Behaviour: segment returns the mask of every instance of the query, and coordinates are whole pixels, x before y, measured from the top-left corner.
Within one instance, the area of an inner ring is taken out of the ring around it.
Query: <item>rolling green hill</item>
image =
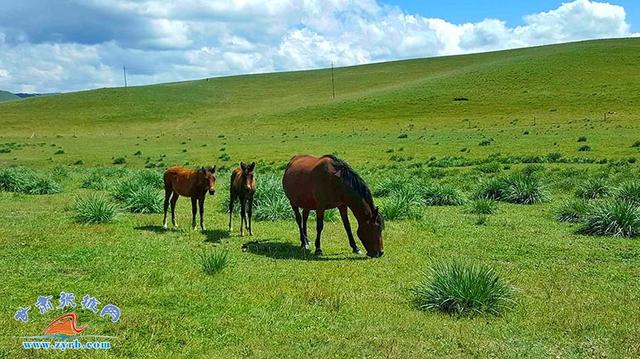
[[[20,99],[18,96],[10,92],[0,90],[0,102],[2,102],[16,100]]]
[[[330,69],[227,77],[140,87],[102,89],[0,104],[4,130],[0,142],[18,142],[27,137],[39,142],[55,141],[55,145],[63,146],[67,155],[54,158],[62,161],[77,160],[99,164],[140,150],[154,154],[167,154],[172,163],[188,160],[211,161],[215,149],[203,145],[225,146],[232,158],[253,158],[258,151],[264,160],[287,160],[293,152],[327,153],[336,151],[356,161],[387,159],[386,149],[403,143],[407,155],[416,158],[459,154],[466,147],[465,156],[476,157],[494,153],[539,154],[542,148],[568,155],[579,155],[572,137],[585,134],[594,145],[593,157],[626,156],[638,152],[628,147],[637,139],[640,98],[640,38],[583,42],[479,54],[392,62],[335,69],[336,99],[332,99]],[[494,138],[493,145],[480,148],[476,145],[484,138]],[[187,139],[194,141],[188,154],[181,152]],[[25,159],[38,162],[34,156]],[[407,133],[406,140],[397,138]],[[453,101],[464,97],[469,101]],[[0,157],[0,164],[8,159]]]

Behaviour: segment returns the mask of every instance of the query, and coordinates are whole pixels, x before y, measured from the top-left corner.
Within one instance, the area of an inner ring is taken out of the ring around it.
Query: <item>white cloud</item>
[[[341,66],[388,60],[475,52],[588,39],[633,36],[623,7],[589,0],[575,0],[548,11],[524,16],[522,26],[510,27],[501,19],[487,19],[476,23],[454,24],[441,19],[408,14],[396,7],[386,6],[374,0],[216,0],[212,1],[188,0],[169,2],[157,0],[119,1],[97,0],[61,0],[44,15],[36,0],[4,3],[0,19],[0,89],[43,92],[76,90],[122,84],[122,64],[128,65],[130,84],[143,84],[231,74],[326,67],[332,62]]]

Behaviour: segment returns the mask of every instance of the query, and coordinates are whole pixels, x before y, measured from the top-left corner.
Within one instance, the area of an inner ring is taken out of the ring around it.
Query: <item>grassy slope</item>
[[[55,295],[64,289],[79,296],[88,293],[121,306],[124,318],[115,326],[82,311],[80,323],[90,323],[93,333],[117,336],[114,349],[101,355],[167,357],[176,352],[188,357],[423,357],[427,356],[572,357],[601,356],[618,357],[639,356],[640,315],[637,309],[640,246],[636,240],[576,236],[574,226],[554,222],[550,213],[559,200],[534,206],[500,205],[500,211],[481,227],[461,207],[427,208],[425,221],[389,221],[385,236],[385,258],[367,261],[350,254],[340,223],[327,223],[323,243],[326,260],[318,261],[299,254],[293,221],[256,223],[256,243],[246,253],[239,250],[248,240],[225,234],[227,216],[218,209],[225,190],[206,201],[209,232],[159,231],[160,215],[126,215],[114,225],[83,226],[72,222],[68,207],[73,196],[87,192],[78,186],[85,173],[81,167],[78,174],[63,177],[65,193],[49,196],[29,196],[0,192],[0,275],[1,279],[0,358],[34,355],[20,350],[13,336],[37,334],[46,322],[32,309],[33,321],[25,326],[10,319],[18,306],[30,305],[40,293]],[[127,166],[140,167],[147,156],[166,154],[165,163],[223,162],[216,158],[224,146],[233,160],[258,158],[282,163],[295,152],[338,152],[358,168],[389,163],[387,149],[405,147],[402,153],[422,161],[431,156],[461,155],[460,148],[471,148],[466,157],[483,157],[489,153],[540,154],[556,151],[576,157],[577,136],[587,135],[592,157],[615,158],[639,155],[630,144],[639,139],[637,106],[640,102],[639,39],[600,41],[458,57],[397,62],[336,70],[338,99],[330,99],[330,76],[327,70],[237,77],[124,89],[107,89],[0,104],[1,142],[16,142],[25,146],[0,154],[0,164],[47,166],[82,160],[88,165],[109,165],[112,156],[128,155]],[[429,263],[454,258],[489,263],[520,289],[517,306],[498,318],[455,319],[441,314],[419,312],[411,305],[409,291]],[[196,254],[213,246],[230,248],[234,263],[217,277],[206,277],[193,261]],[[189,223],[189,202],[183,199],[178,204],[179,224]],[[494,137],[495,143],[486,147],[477,146],[483,136]],[[457,95],[471,98],[468,103],[452,102]],[[145,154],[139,159],[131,155],[139,148]],[[603,122],[605,111],[616,112]],[[66,154],[53,155],[62,146]]]
[[[331,100],[330,75],[328,70],[231,77],[142,87],[106,89],[39,98],[1,105],[3,131],[0,142],[20,142],[32,135],[31,141],[53,143],[64,148],[66,155],[53,158],[57,162],[66,163],[80,159],[89,164],[107,164],[112,156],[130,155],[139,149],[153,156],[166,153],[170,162],[180,163],[186,160],[211,162],[218,153],[202,144],[218,146],[224,142],[233,159],[253,157],[257,151],[264,160],[287,160],[292,152],[339,152],[355,162],[387,158],[384,149],[397,145],[399,133],[410,132],[412,136],[405,141],[409,154],[421,158],[455,153],[462,148],[474,147],[469,156],[483,156],[491,152],[540,153],[540,147],[570,155],[577,155],[573,136],[586,135],[591,139],[597,156],[622,156],[630,154],[639,118],[636,110],[640,103],[640,73],[636,55],[640,52],[640,38],[590,42],[463,56],[395,62],[336,69],[337,99]],[[53,150],[26,152],[21,161],[41,164]],[[477,143],[485,136],[496,139],[495,147],[477,148]],[[180,143],[189,139],[193,141],[188,153],[182,154]],[[452,101],[457,96],[469,97],[470,101],[461,103]],[[12,163],[12,156],[0,156],[0,163]],[[287,146],[272,146],[277,141],[287,142]],[[379,151],[371,151],[370,143],[376,143]],[[605,122],[604,112],[614,112]],[[85,146],[98,140],[101,146]],[[527,129],[532,136],[521,136]]]
[[[2,102],[16,100],[20,99],[21,98],[12,93],[5,91],[0,90],[0,102]]]

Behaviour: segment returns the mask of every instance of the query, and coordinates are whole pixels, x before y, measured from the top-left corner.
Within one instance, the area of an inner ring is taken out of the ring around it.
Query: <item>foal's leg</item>
[[[241,236],[245,235],[244,234],[244,229],[246,221],[246,199],[241,195],[240,195],[241,215],[240,235]]]
[[[163,209],[164,214],[163,223],[163,228],[167,230],[167,214],[169,206],[170,198],[172,193],[172,189],[170,188],[165,188],[164,204]]]
[[[321,245],[321,233],[323,229],[324,223],[324,210],[316,210],[316,226],[317,234],[315,244],[316,249],[315,252],[316,255],[320,255],[322,254]]]
[[[305,237],[302,227],[302,217],[300,214],[299,208],[292,205],[291,205],[298,227],[300,235],[301,247],[305,249],[309,249],[309,245],[308,242]]]
[[[197,200],[199,200],[195,197],[191,197],[192,209],[192,230],[195,230],[196,226],[196,222],[197,206]]]
[[[232,188],[230,191],[229,211],[229,231],[231,234],[232,230],[232,220],[234,201],[235,201],[237,196],[235,194]]]
[[[253,199],[253,195],[251,195],[248,199],[248,208],[247,212],[248,218],[248,227],[249,235],[251,236],[253,235],[252,228],[252,213]]]
[[[204,202],[206,197],[206,193],[205,195],[203,195],[198,199],[199,203],[200,221],[201,230],[204,231],[206,230],[204,223]]]
[[[174,191],[170,200],[171,208],[172,222],[173,226],[177,228],[178,226],[175,217],[175,213],[176,203],[179,197],[178,193]]]
[[[348,210],[346,206],[339,206],[338,208],[340,213],[343,224],[349,240],[349,243],[352,249],[353,253],[358,254],[362,253],[361,252],[358,248],[355,242],[352,232],[348,216]]]

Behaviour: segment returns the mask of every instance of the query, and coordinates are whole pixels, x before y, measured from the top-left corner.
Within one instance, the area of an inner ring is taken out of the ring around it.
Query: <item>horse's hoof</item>
[[[315,251],[315,255],[319,255],[318,256],[323,254],[323,251],[320,249],[316,249]]]
[[[168,228],[167,224],[164,224],[163,227],[164,230],[167,230]]]
[[[361,250],[357,248],[355,248],[354,250],[353,248],[353,253],[356,254],[362,254]]]
[[[305,250],[309,250],[309,246],[308,244],[304,244],[300,246],[302,247],[301,248]]]

